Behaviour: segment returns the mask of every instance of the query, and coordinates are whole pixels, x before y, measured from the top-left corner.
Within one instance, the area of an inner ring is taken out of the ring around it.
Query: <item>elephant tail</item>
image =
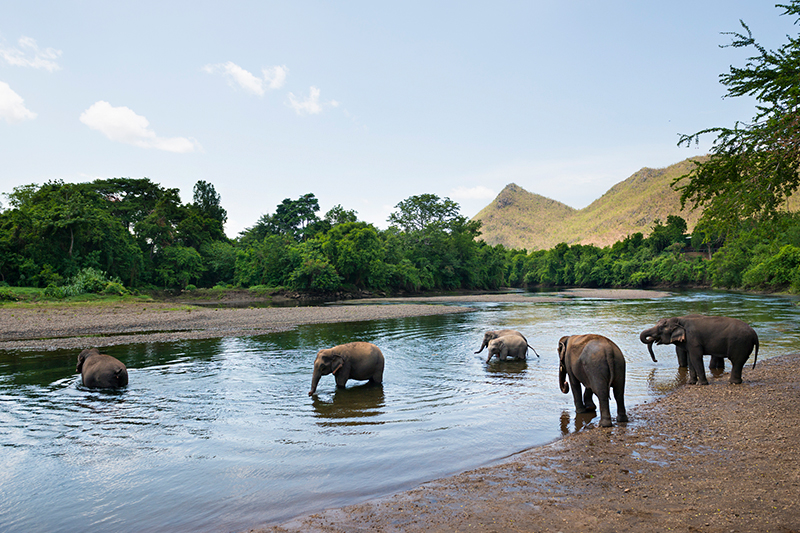
[[[534,347],[526,343],[527,347],[531,349],[535,353],[537,357],[540,357],[538,353],[534,348]]]
[[[753,365],[753,370],[755,367],[758,355],[759,347],[759,342],[757,334],[756,333],[755,340],[755,355]]]
[[[606,351],[606,359],[609,369],[609,387],[611,387],[615,381],[615,354],[613,350],[609,347]]]

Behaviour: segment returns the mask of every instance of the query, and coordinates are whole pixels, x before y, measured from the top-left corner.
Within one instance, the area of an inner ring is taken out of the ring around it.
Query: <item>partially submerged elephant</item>
[[[538,353],[528,343],[523,334],[516,330],[510,329],[502,329],[500,330],[490,330],[485,332],[482,343],[478,351],[474,352],[475,354],[479,353],[488,346],[491,341],[500,337],[507,336],[518,336],[525,342],[526,348],[531,348],[534,352],[539,357]]]
[[[332,348],[320,350],[317,355],[314,366],[311,389],[308,394],[312,396],[315,392],[321,376],[330,374],[334,375],[337,387],[345,387],[347,379],[362,380],[367,380],[371,383],[381,384],[384,370],[384,357],[380,349],[373,344],[366,342],[353,342],[336,346]]]
[[[759,344],[758,335],[752,327],[737,318],[691,314],[683,316],[660,319],[654,327],[641,331],[640,341],[647,344],[652,360],[656,360],[651,344],[675,344],[680,366],[688,364],[690,375],[689,383],[708,384],[703,364],[703,355],[712,355],[712,368],[720,367],[718,360],[716,367],[714,359],[727,358],[731,360],[732,366],[729,382],[733,384],[740,384],[743,367],[755,347],[754,369],[757,359]]]
[[[600,426],[607,427],[612,426],[609,401],[610,389],[612,389],[617,407],[617,422],[628,422],[624,401],[624,393],[626,364],[622,352],[616,344],[604,336],[593,334],[582,335],[564,336],[559,341],[558,350],[560,362],[559,367],[559,384],[561,391],[565,394],[569,393],[571,384],[576,413],[584,413],[597,410],[591,395],[596,395],[599,401],[601,417]],[[581,394],[581,385],[585,386],[585,391]]]
[[[126,367],[121,361],[107,354],[101,354],[97,348],[92,348],[83,350],[78,357],[76,369],[76,373],[81,373],[82,383],[85,387],[92,388],[117,388],[126,386],[128,383],[128,375]]]
[[[525,360],[526,358],[528,347],[527,341],[520,335],[506,335],[495,338],[489,341],[488,346],[488,356],[486,360],[487,364],[493,358],[496,354],[499,360],[504,361],[509,358],[517,360]]]

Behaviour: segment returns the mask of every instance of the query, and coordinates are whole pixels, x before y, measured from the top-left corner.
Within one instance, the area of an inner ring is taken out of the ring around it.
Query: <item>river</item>
[[[305,512],[349,504],[413,487],[425,481],[495,462],[530,447],[546,444],[573,430],[594,430],[599,418],[575,417],[572,396],[559,391],[557,344],[562,335],[599,332],[618,343],[627,360],[626,407],[648,402],[682,384],[673,346],[654,346],[659,363],[653,362],[637,335],[662,317],[698,313],[734,316],[751,324],[760,336],[759,360],[800,350],[800,308],[792,298],[691,290],[664,298],[633,300],[571,299],[550,303],[474,303],[475,313],[300,327],[290,332],[255,337],[114,346],[103,351],[127,363],[131,384],[121,391],[101,392],[84,389],[74,371],[75,352],[0,352],[0,531],[116,531],[239,531],[282,521]],[[362,339],[379,345],[387,359],[383,387],[368,387],[352,381],[345,390],[336,390],[332,376],[322,377],[316,397],[308,397],[313,361],[319,348]],[[527,362],[485,362],[486,350],[476,356],[485,329],[514,328],[524,333],[541,357],[530,353]],[[746,383],[753,357],[742,374]]]

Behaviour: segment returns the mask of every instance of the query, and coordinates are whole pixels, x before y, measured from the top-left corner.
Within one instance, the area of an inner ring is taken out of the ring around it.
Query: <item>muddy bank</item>
[[[745,368],[743,385],[728,385],[728,374],[710,376],[710,386],[683,386],[655,402],[629,409],[630,423],[606,429],[591,424],[549,445],[516,454],[503,462],[427,483],[415,489],[381,499],[301,517],[284,524],[250,531],[278,533],[285,532],[434,531],[609,532],[672,531],[737,532],[800,531],[800,414],[797,407],[800,400],[800,353],[760,361],[755,369]],[[563,423],[565,432],[583,423],[573,415]]]

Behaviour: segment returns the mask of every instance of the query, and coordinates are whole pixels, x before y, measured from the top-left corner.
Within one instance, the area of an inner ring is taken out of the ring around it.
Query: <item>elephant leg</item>
[[[689,372],[689,378],[687,382],[689,384],[696,384],[697,382],[697,374],[693,366],[689,366],[688,368]]]
[[[583,397],[584,405],[587,410],[596,410],[596,406],[593,400],[594,393],[592,389],[586,387]]]
[[[336,384],[338,388],[345,388],[346,384],[348,380],[349,376],[344,373],[343,371],[339,371],[335,376],[335,378]]]
[[[617,422],[627,422],[628,419],[624,403],[624,385],[614,385],[613,388],[613,393],[615,398],[615,402],[617,407]]]
[[[582,385],[580,381],[570,375],[569,377],[571,389],[573,397],[576,413],[585,413],[590,411],[590,409],[587,409],[584,404],[582,390]]]
[[[710,369],[723,369],[724,371],[725,365],[725,358],[717,356],[712,355],[709,366]]]
[[[679,367],[689,367],[688,358],[688,353],[686,349],[680,346],[676,346],[676,353],[678,361]]]
[[[602,427],[608,427],[612,426],[612,422],[610,414],[610,410],[609,395],[608,390],[604,390],[598,394],[598,402],[600,405],[600,412],[601,416],[600,425]]]
[[[747,359],[748,358],[740,358],[733,361],[733,363],[729,380],[729,383],[734,384],[742,384],[742,371]]]
[[[690,383],[696,383],[702,385],[709,385],[704,368],[702,350],[699,350],[695,352],[690,352],[689,356],[690,372],[694,374],[690,380]]]

